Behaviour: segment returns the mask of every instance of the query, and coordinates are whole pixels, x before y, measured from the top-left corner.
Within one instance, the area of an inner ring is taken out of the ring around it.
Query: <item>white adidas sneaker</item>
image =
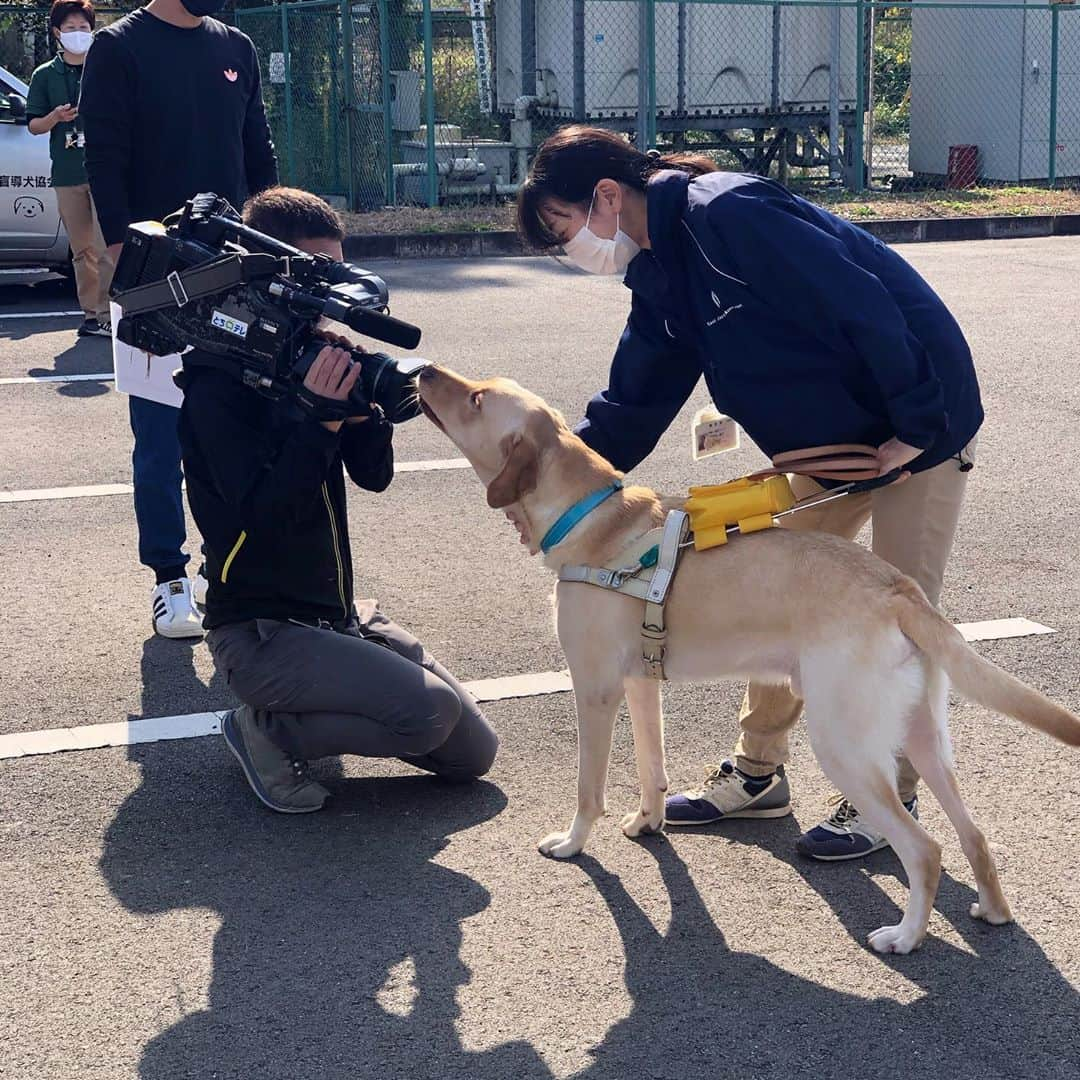
[[[199,637],[203,635],[202,619],[193,607],[190,581],[186,577],[157,585],[152,594],[152,618],[155,632],[166,638],[178,639]]]
[[[208,593],[209,583],[201,568],[192,581],[192,596],[193,604],[197,612],[201,615],[205,615],[206,604]]]

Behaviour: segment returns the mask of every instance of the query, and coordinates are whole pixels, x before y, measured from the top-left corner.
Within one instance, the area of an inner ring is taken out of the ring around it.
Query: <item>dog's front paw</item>
[[[973,918],[983,920],[992,925],[1004,925],[1014,920],[1007,903],[1002,899],[996,907],[989,904],[984,905],[980,902],[973,903],[970,907],[970,914]]]
[[[907,954],[918,948],[923,940],[925,932],[919,932],[910,930],[901,924],[881,927],[870,934],[867,939],[872,948],[879,953],[888,954]]]
[[[650,812],[643,809],[624,817],[621,823],[621,828],[624,835],[629,838],[634,838],[644,835],[656,834],[663,831],[663,812]]]
[[[566,859],[578,855],[582,850],[583,844],[574,840],[572,831],[553,833],[543,839],[538,846],[540,853],[547,856],[559,859]]]

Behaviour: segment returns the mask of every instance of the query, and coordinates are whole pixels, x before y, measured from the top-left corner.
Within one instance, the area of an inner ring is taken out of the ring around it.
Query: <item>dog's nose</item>
[[[425,367],[419,372],[418,379],[422,382],[428,382],[433,380],[440,372],[436,365],[430,365]]]

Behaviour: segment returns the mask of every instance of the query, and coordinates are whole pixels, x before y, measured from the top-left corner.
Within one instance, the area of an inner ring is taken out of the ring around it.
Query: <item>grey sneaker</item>
[[[822,861],[840,861],[859,858],[888,846],[888,840],[869,826],[860,816],[858,809],[838,792],[830,798],[829,803],[834,809],[827,819],[801,836],[796,845],[800,854]],[[917,821],[919,816],[917,797],[913,797],[911,801],[903,805]]]
[[[716,766],[708,766],[703,788],[668,797],[665,808],[665,823],[674,826],[708,825],[721,820],[740,818],[779,818],[791,813],[789,785],[783,767],[779,765],[774,773],[766,777],[751,777],[739,771],[729,759]]]
[[[254,793],[270,809],[283,813],[308,813],[320,810],[330,795],[328,790],[307,776],[307,762],[297,761],[256,727],[254,710],[247,706],[226,713],[221,722],[221,731],[226,744],[238,761]]]

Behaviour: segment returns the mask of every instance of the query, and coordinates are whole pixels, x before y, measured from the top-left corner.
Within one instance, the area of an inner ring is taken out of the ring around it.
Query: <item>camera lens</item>
[[[379,405],[388,419],[394,423],[401,423],[420,414],[420,408],[416,380],[419,371],[428,365],[428,361],[412,358],[399,362],[384,353],[371,353],[360,356],[361,370],[359,387],[366,401]]]

